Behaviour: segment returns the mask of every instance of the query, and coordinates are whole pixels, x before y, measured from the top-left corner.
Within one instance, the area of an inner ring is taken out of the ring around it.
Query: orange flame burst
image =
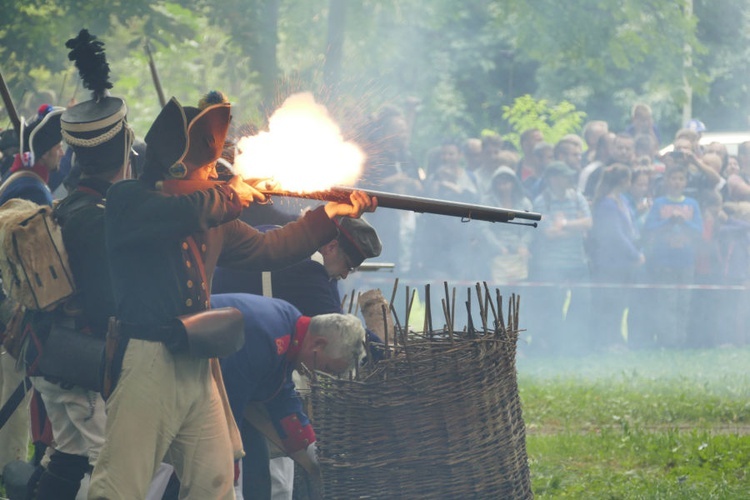
[[[281,107],[275,111],[269,120],[269,130],[254,136],[243,137],[238,142],[234,168],[236,174],[246,178],[273,178],[278,182],[281,189],[296,192],[310,192],[324,190],[336,185],[353,185],[362,173],[365,155],[356,144],[344,141],[339,126],[333,121],[325,107],[315,102],[311,93],[298,93],[287,98]]]

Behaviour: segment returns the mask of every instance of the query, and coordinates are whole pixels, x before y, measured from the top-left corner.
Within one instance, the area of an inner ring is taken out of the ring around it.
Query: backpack
[[[0,272],[3,282],[3,289],[8,298],[29,310],[50,311],[75,293],[75,285],[63,242],[61,228],[52,215],[52,207],[39,205],[28,200],[13,198],[0,206]]]

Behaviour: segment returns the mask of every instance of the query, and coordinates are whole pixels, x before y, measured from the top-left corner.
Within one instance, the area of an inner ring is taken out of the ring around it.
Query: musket
[[[349,203],[350,195],[355,191],[361,191],[371,197],[377,197],[378,207],[423,213],[459,217],[464,221],[476,220],[519,224],[537,227],[537,222],[527,223],[513,222],[517,219],[536,221],[542,220],[540,213],[435,199],[347,187],[336,186],[329,189],[307,193],[278,190],[259,190],[268,197],[278,196],[344,203]],[[181,194],[214,187],[219,181],[183,180],[167,180],[159,182],[157,187],[165,192],[175,194]],[[245,180],[251,185],[251,181]]]
[[[21,123],[15,107],[12,100],[9,90],[1,72],[0,73],[0,90],[6,111],[11,121],[13,127],[16,132],[20,136]]]
[[[161,106],[163,107],[166,105],[166,101],[158,73],[152,54],[150,47],[150,43],[147,41],[144,46],[147,55],[149,60],[149,66],[153,82],[156,89],[159,101]]]

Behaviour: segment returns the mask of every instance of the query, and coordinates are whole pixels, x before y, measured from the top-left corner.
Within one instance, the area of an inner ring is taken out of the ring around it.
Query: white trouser
[[[294,461],[288,457],[270,458],[269,466],[271,481],[271,500],[292,500],[294,480]],[[241,500],[244,498],[242,492],[242,465],[240,461],[239,467],[240,473],[238,481],[235,487],[236,500]]]
[[[35,388],[41,395],[51,424],[55,450],[68,454],[88,457],[90,465],[94,466],[104,442],[106,418],[104,401],[99,393],[76,386],[69,388],[64,388],[41,377],[31,377],[32,382]]]
[[[279,457],[270,459],[269,465],[271,481],[271,500],[292,500],[293,495],[294,477],[294,461],[288,457]]]

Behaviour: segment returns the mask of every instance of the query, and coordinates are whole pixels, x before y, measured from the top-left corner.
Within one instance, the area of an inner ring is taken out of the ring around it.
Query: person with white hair
[[[260,403],[265,407],[287,454],[304,453],[315,463],[315,433],[303,408],[292,377],[292,372],[301,366],[335,375],[346,373],[358,366],[365,354],[365,329],[360,319],[353,315],[333,313],[307,317],[294,306],[283,300],[249,294],[215,294],[212,298],[212,307],[234,307],[241,311],[244,318],[245,344],[238,352],[221,360],[222,374],[229,401],[235,420],[240,423],[249,404]],[[256,477],[242,477],[242,483],[257,481]]]

